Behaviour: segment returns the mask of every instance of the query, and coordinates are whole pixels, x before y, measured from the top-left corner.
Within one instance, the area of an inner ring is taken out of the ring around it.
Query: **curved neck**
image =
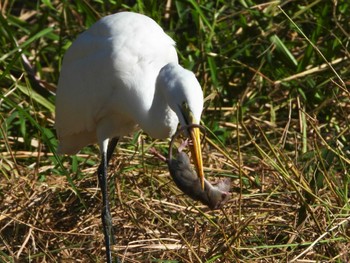
[[[150,107],[143,117],[143,121],[140,124],[141,128],[152,137],[162,139],[170,137],[175,133],[179,121],[175,112],[171,108],[169,104],[169,88],[170,90],[168,77],[166,74],[162,74],[162,70],[168,65],[167,63],[160,71],[158,75],[154,84],[154,93]]]

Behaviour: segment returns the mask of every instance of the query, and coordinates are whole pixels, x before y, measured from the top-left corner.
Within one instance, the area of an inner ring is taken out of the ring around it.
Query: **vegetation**
[[[153,18],[176,40],[181,64],[195,72],[202,86],[206,98],[203,122],[210,132],[204,150],[206,178],[232,177],[232,199],[222,210],[212,211],[182,195],[171,180],[165,166],[147,153],[150,146],[166,152],[167,142],[156,141],[141,133],[123,140],[113,161],[110,182],[113,221],[118,242],[113,251],[125,262],[350,262],[349,199],[350,173],[350,94],[349,90],[350,76],[350,2],[345,0],[277,1],[238,0],[234,1],[185,0],[163,1],[59,1],[55,0],[29,1],[0,1],[0,211],[0,262],[104,262],[103,236],[100,215],[101,198],[95,173],[99,160],[97,146],[87,147],[75,156],[57,156],[56,151],[57,141],[54,128],[54,94],[64,53],[78,34],[105,15],[125,10],[143,13]]]

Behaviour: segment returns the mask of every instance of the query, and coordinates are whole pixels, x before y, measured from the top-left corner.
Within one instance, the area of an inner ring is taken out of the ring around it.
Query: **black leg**
[[[106,259],[107,263],[112,263],[112,257],[110,248],[111,244],[115,244],[115,237],[114,239],[112,220],[110,212],[108,193],[108,186],[107,173],[108,163],[117,144],[119,138],[112,138],[108,144],[108,149],[101,149],[101,162],[98,168],[98,178],[102,194],[103,203],[101,216],[102,220],[103,227],[105,239],[106,255]]]
[[[107,154],[107,164],[108,164],[114,151],[119,140],[119,137],[115,137],[111,139],[108,145]]]

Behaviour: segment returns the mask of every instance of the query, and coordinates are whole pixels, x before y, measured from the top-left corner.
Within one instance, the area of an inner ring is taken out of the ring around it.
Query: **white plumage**
[[[64,58],[57,91],[56,106],[56,125],[59,141],[59,153],[75,154],[84,146],[97,142],[102,139],[129,134],[138,126],[152,137],[157,138],[166,138],[174,134],[179,119],[174,112],[177,106],[186,101],[196,120],[199,121],[203,105],[203,95],[199,84],[192,72],[186,70],[179,66],[174,42],[152,19],[140,14],[123,12],[117,14],[104,17],[77,38],[68,50]],[[159,71],[168,63],[172,63],[162,70],[163,74],[159,75]]]
[[[174,134],[178,125],[199,124],[203,106],[203,95],[199,84],[194,74],[179,65],[174,42],[153,20],[143,15],[127,12],[123,12],[103,18],[82,34],[75,40],[64,56],[56,97],[56,126],[59,142],[58,152],[65,154],[74,154],[88,144],[99,143],[101,154],[101,163],[98,169],[98,177],[103,196],[102,213],[102,220],[105,238],[107,262],[112,262],[112,256],[109,245],[115,243],[108,199],[107,166],[119,137],[130,133],[140,127],[153,138],[167,138]],[[192,138],[193,144],[191,149],[194,162],[203,187],[204,183],[203,169],[198,128],[190,128],[187,135]]]

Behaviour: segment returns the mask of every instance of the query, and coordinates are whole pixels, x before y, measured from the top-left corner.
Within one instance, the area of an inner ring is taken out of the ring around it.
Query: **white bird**
[[[83,33],[75,40],[65,54],[58,84],[56,100],[56,128],[59,141],[58,152],[62,154],[76,154],[81,148],[97,142],[100,148],[101,156],[101,162],[98,171],[98,177],[103,199],[102,218],[105,240],[107,262],[112,262],[110,247],[114,242],[107,187],[107,166],[120,136],[129,134],[137,129],[141,129],[152,137],[161,139],[171,137],[175,132],[179,123],[183,126],[189,124],[199,124],[203,107],[203,93],[195,75],[178,64],[178,59],[175,47],[175,43],[154,20],[146,16],[130,12],[122,12],[104,17]],[[202,183],[204,187],[202,158],[198,128],[190,128],[187,135],[194,141],[191,147],[193,160]]]

